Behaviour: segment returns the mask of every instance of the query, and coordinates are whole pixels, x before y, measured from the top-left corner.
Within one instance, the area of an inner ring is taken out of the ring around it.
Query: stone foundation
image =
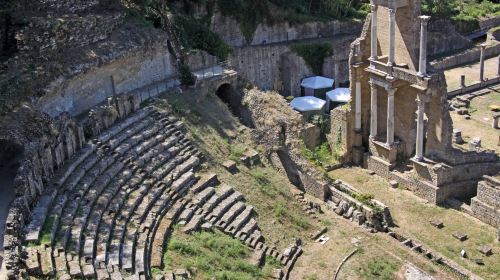
[[[491,225],[495,227],[500,227],[500,181],[496,178],[484,176],[483,180],[478,183],[477,188],[477,196],[471,199],[471,208],[474,216],[482,221]]]

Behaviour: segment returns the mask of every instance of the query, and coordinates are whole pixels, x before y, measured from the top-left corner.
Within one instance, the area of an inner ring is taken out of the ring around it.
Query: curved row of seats
[[[184,135],[181,130],[182,123],[166,113],[147,106],[121,122],[116,124],[84,147],[58,172],[33,211],[30,223],[26,227],[26,236],[24,264],[29,275],[37,278],[60,279],[152,279],[152,268],[162,268],[166,244],[175,224],[181,224],[183,232],[190,233],[197,230],[215,227],[252,247],[276,258],[286,266],[290,259],[264,244],[264,239],[255,219],[253,208],[245,203],[243,195],[229,186],[224,184],[216,188],[218,182],[216,174],[207,174],[200,178],[194,173],[202,156]]]
[[[33,276],[66,279],[82,278],[91,279],[106,279],[145,278],[145,269],[148,263],[146,245],[153,232],[154,224],[163,213],[186,194],[188,189],[198,181],[193,171],[199,163],[201,154],[194,148],[179,129],[182,124],[173,117],[150,108],[144,108],[120,123],[115,125],[86,146],[63,168],[57,174],[51,185],[34,210],[31,221],[26,227],[26,255],[25,262],[28,273]]]

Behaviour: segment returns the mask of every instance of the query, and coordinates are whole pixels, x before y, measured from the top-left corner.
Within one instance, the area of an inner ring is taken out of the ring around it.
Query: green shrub
[[[189,86],[194,85],[196,82],[196,78],[192,72],[189,66],[184,64],[185,65],[181,65],[179,69],[180,75],[180,81],[182,85]]]
[[[209,29],[209,21],[206,19],[200,19],[190,16],[177,15],[176,20],[176,25],[180,35],[182,43],[186,48],[203,50],[217,57],[222,60],[226,60],[231,52],[230,46],[226,44],[220,36]]]
[[[333,55],[333,50],[331,44],[327,43],[298,43],[290,45],[290,49],[298,55],[303,58],[306,63],[310,68],[315,75],[322,75],[323,70],[323,66],[325,58]]]

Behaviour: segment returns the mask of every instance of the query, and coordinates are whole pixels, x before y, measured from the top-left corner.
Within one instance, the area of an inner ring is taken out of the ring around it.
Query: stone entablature
[[[482,181],[478,183],[477,193],[476,197],[472,198],[471,203],[471,208],[473,213],[475,217],[491,225],[496,227],[500,227],[500,181],[496,178],[488,176],[484,176]]]

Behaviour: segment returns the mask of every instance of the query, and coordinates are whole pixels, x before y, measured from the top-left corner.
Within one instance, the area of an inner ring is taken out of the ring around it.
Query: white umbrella
[[[292,108],[296,110],[301,112],[314,111],[318,111],[323,110],[324,107],[326,103],[327,102],[323,100],[312,96],[305,96],[303,97],[297,97],[292,100],[290,104]]]
[[[351,98],[351,92],[349,88],[337,88],[333,90],[326,93],[327,100],[332,102],[345,103],[349,102]]]
[[[333,87],[334,81],[333,79],[328,78],[320,76],[313,76],[315,77],[311,77],[303,79],[301,83],[301,86],[305,88],[316,89],[320,89],[329,88]]]

